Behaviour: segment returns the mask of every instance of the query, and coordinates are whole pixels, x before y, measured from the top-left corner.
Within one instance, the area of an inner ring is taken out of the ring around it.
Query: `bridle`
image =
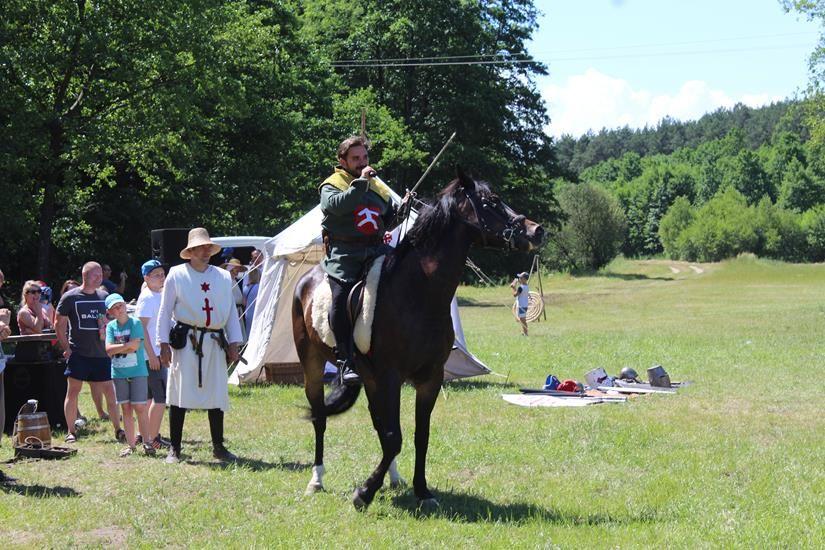
[[[478,225],[462,218],[462,222],[476,229],[480,232],[482,240],[482,247],[491,247],[488,243],[488,234],[501,239],[505,244],[505,250],[516,250],[515,238],[525,232],[524,224],[525,216],[521,215],[510,216],[502,207],[503,203],[498,197],[480,196],[474,189],[470,191],[463,187],[463,192],[473,209]],[[500,231],[492,231],[489,226],[490,220],[488,215],[495,215],[504,225]]]

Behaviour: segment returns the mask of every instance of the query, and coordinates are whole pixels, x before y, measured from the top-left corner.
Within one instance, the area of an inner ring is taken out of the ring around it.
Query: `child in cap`
[[[166,391],[168,375],[168,367],[160,363],[160,346],[156,337],[157,318],[161,303],[162,291],[165,281],[165,271],[161,263],[153,259],[144,263],[140,269],[145,283],[137,301],[135,315],[140,321],[144,330],[145,337],[143,343],[143,348],[148,369],[148,396],[150,403],[148,408],[149,430],[144,440],[157,450],[170,444],[160,436],[160,430],[166,406]]]
[[[105,333],[106,351],[111,358],[111,376],[115,387],[116,401],[121,408],[128,447],[121,452],[121,456],[126,456],[135,452],[136,440],[133,412],[137,415],[139,428],[142,434],[149,434],[147,409],[148,391],[148,373],[143,351],[143,340],[144,334],[141,322],[128,315],[124,299],[117,293],[108,295],[105,301],[108,316],[115,318],[107,324]],[[149,455],[155,454],[155,449],[148,443],[143,443],[144,452]]]
[[[525,272],[517,274],[517,279],[513,280],[510,285],[516,299],[517,315],[518,321],[521,325],[523,336],[528,336],[527,316],[527,312],[529,304],[529,291],[528,280],[529,274]]]

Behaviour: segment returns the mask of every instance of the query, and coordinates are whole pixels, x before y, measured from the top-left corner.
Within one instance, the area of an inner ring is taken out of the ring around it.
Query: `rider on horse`
[[[359,377],[354,370],[353,329],[347,310],[348,297],[353,287],[362,277],[375,258],[386,252],[387,247],[384,243],[384,236],[395,218],[397,210],[392,201],[390,188],[378,179],[374,170],[369,164],[367,142],[363,137],[354,136],[342,141],[337,150],[338,165],[332,174],[319,185],[321,211],[324,215],[322,223],[325,257],[321,264],[327,275],[332,293],[332,302],[329,314],[330,324],[335,335],[336,345],[335,351],[337,362],[339,381],[348,385],[360,383]]]

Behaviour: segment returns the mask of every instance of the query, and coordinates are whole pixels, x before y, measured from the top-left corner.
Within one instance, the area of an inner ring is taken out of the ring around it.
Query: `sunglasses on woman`
[[[38,289],[30,289],[26,291],[26,294],[41,294],[42,292],[42,290]]]

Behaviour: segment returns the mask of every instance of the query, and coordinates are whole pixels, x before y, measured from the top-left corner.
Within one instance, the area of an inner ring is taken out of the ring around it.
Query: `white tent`
[[[291,310],[295,286],[302,275],[320,262],[324,255],[321,233],[322,212],[318,205],[276,236],[269,239],[258,237],[228,237],[212,239],[222,246],[255,246],[263,250],[264,260],[254,317],[243,358],[248,362],[239,364],[230,377],[230,382],[237,385],[266,381],[265,365],[274,371],[282,370],[294,372],[299,362],[293,339]],[[488,374],[491,370],[467,350],[455,297],[452,303],[452,320],[455,333],[455,344],[445,366],[445,380]],[[393,244],[399,237],[399,227],[394,234]],[[393,198],[396,203],[400,202],[400,197],[393,193]]]

